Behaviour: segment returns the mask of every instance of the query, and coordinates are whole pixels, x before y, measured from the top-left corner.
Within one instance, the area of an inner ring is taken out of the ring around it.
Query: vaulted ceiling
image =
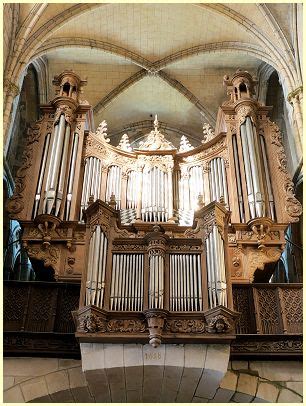
[[[294,50],[291,26],[292,4],[187,4],[50,4],[45,4],[38,18],[33,23],[29,45],[31,61],[41,57],[47,63],[49,80],[48,99],[54,96],[51,79],[65,69],[72,69],[89,82],[84,91],[84,98],[92,105],[96,128],[103,119],[107,121],[109,134],[114,143],[118,142],[118,138],[125,130],[134,141],[149,131],[155,113],[164,126],[165,131],[176,145],[182,133],[187,134],[194,145],[202,139],[202,126],[205,121],[214,126],[219,105],[226,99],[222,76],[233,73],[240,67],[256,75],[265,64],[270,64],[279,72],[292,69],[287,76],[294,78],[296,74],[290,64]],[[25,23],[36,4],[20,4],[19,24]]]

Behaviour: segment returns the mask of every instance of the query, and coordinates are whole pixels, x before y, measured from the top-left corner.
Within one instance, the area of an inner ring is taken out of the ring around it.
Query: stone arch
[[[226,403],[231,402],[254,403],[258,402],[289,403],[297,403],[302,402],[302,363],[298,361],[232,361],[228,365],[224,363],[228,356],[223,345],[223,354],[220,359],[220,352],[216,351],[216,345],[211,348],[207,344],[204,370],[195,345],[189,345],[188,354],[183,363],[180,354],[183,346],[178,346],[164,365],[162,382],[158,378],[161,372],[160,368],[162,363],[153,365],[146,364],[142,370],[136,365],[137,359],[136,344],[127,345],[129,356],[124,358],[123,362],[119,362],[117,350],[114,346],[109,353],[112,358],[113,367],[108,367],[108,358],[103,357],[103,352],[95,343],[83,348],[87,354],[83,361],[83,367],[86,371],[82,372],[81,361],[49,358],[4,358],[4,402],[10,403],[41,402],[55,403],[66,402],[72,403],[91,402],[116,402],[125,397],[125,402],[139,402],[139,381],[145,374],[150,376],[149,382],[151,390],[148,399],[143,401],[152,402],[156,392],[163,396],[166,402],[193,402],[204,403],[217,402]],[[129,377],[119,391],[122,377]],[[180,379],[180,389],[176,391],[178,379]],[[198,390],[193,389],[199,381]],[[89,365],[93,367],[99,369],[88,369]],[[105,366],[101,369],[102,363],[102,358]]]

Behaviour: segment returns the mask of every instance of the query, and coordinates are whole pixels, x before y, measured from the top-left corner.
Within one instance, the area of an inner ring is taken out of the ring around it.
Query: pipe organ
[[[193,148],[184,135],[179,150],[160,132],[156,116],[152,130],[135,149],[130,146],[127,133],[116,147],[110,144],[104,120],[93,133],[85,130],[90,105],[81,99],[82,89],[85,84],[74,72],[66,71],[55,78],[56,95],[49,105],[41,106],[42,118],[29,129],[23,167],[17,173],[15,193],[6,204],[11,217],[19,220],[23,229],[22,240],[29,256],[53,271],[56,279],[66,281],[81,281],[80,307],[75,313],[76,335],[80,341],[124,342],[132,339],[144,343],[148,337],[154,347],[162,342],[184,342],[191,340],[211,342],[232,340],[237,313],[233,309],[231,284],[270,280],[272,265],[279,259],[285,243],[285,230],[289,223],[297,221],[301,213],[301,206],[294,196],[292,182],[289,177],[279,129],[268,117],[271,108],[258,103],[254,97],[256,81],[248,72],[238,70],[231,78],[223,78],[230,98],[219,107],[215,132],[206,123],[203,141]]]

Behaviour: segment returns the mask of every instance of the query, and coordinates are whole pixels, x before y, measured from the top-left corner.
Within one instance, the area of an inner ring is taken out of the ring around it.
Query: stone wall
[[[211,391],[213,381],[220,364],[214,362],[219,355],[215,348],[210,349],[206,348],[205,368],[201,368],[206,346],[202,348],[203,358],[199,357],[199,353],[191,346],[183,351],[181,346],[173,346],[166,361],[161,380],[159,381],[160,368],[156,364],[154,369],[147,369],[147,380],[151,389],[151,397],[146,401],[153,401],[153,394],[159,394],[160,402],[163,395],[162,387],[167,387],[167,397],[176,392],[181,394],[174,398],[168,398],[168,402],[186,402],[191,395],[190,401],[194,403],[248,403],[252,402],[295,403],[302,402],[302,363],[297,361],[235,361],[229,362],[227,371],[217,389]],[[126,353],[123,371],[118,365],[121,361],[120,351],[116,353],[112,349],[105,351],[110,353],[103,358],[107,365],[109,360],[113,360],[112,368],[101,368],[101,356],[102,352],[100,347],[100,357],[95,350],[95,343],[87,347],[87,362],[84,366],[86,373],[82,372],[81,361],[73,360],[42,358],[4,358],[4,402],[13,403],[22,403],[31,401],[52,403],[69,402],[79,403],[84,402],[105,402],[108,395],[108,401],[117,401],[111,397],[117,385],[124,384],[116,396],[127,396],[121,401],[128,402],[137,402],[137,393],[143,388],[139,386],[139,379],[143,377],[134,365],[137,354],[137,344],[130,348],[122,349],[122,356]],[[214,372],[210,369],[210,364],[214,364]],[[121,383],[122,373],[124,373],[124,379]],[[100,362],[100,370],[96,368]],[[184,361],[181,354],[184,353]]]

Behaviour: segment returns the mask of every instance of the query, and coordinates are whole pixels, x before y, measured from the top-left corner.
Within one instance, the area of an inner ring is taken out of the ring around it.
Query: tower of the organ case
[[[77,220],[79,186],[85,119],[90,106],[80,100],[80,96],[82,88],[87,82],[80,79],[78,75],[71,71],[65,71],[53,79],[53,83],[56,87],[56,96],[48,106],[40,106],[43,113],[43,124],[46,119],[46,129],[42,133],[40,139],[40,150],[37,156],[41,157],[40,165],[35,168],[38,172],[38,180],[36,185],[34,203],[31,215],[34,219],[37,215],[44,214],[53,215],[63,220]]]
[[[255,97],[255,89],[257,82],[256,78],[252,77],[247,71],[242,71],[238,70],[230,80],[226,75],[224,78],[224,83],[227,87],[227,94],[230,95],[230,100],[222,104],[221,109],[224,115],[219,114],[219,118],[225,119],[227,134],[228,132],[228,146],[232,163],[230,166],[231,178],[236,180],[236,187],[232,187],[230,191],[232,204],[232,221],[244,223],[256,218],[267,217],[276,222],[275,207],[271,179],[271,175],[268,163],[267,153],[264,136],[260,125],[263,121],[267,120],[267,116],[272,107],[263,106],[258,103]],[[221,120],[218,120],[217,127],[222,125]]]

